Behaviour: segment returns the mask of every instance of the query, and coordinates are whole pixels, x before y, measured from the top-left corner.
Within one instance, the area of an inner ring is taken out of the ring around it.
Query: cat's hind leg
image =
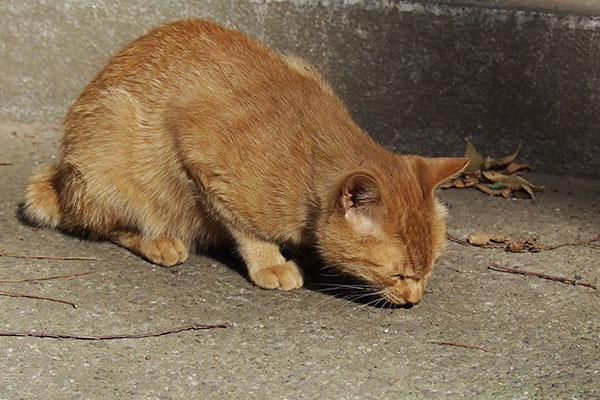
[[[130,232],[117,232],[112,235],[111,240],[115,243],[125,248],[155,264],[168,267],[182,263],[188,259],[188,250],[184,243],[178,238],[162,236],[152,238],[144,236],[138,233]]]
[[[20,211],[23,218],[32,225],[58,227],[67,231],[94,238],[109,239],[156,264],[164,266],[172,266],[186,261],[188,257],[188,248],[181,239],[162,235],[150,237],[122,229],[124,227],[133,226],[130,215],[120,212],[124,207],[110,206],[111,202],[89,191],[86,182],[76,168],[66,162],[56,167],[48,167],[33,177],[27,185],[25,192],[25,201]]]
[[[286,261],[281,254],[277,244],[263,241],[247,235],[234,233],[234,237],[238,245],[238,249],[246,264],[250,278],[257,286],[267,289],[292,290],[303,286],[303,275],[301,269],[292,261]]]

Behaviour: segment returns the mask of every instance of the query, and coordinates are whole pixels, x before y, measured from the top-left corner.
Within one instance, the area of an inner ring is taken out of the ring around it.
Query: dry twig
[[[194,330],[220,328],[226,328],[230,324],[226,323],[209,325],[194,323],[154,333],[138,334],[128,334],[106,335],[97,336],[81,335],[67,333],[45,332],[26,331],[20,332],[0,332],[0,336],[17,336],[21,337],[25,336],[34,337],[55,338],[62,339],[71,339],[92,341],[122,339],[131,339],[157,337],[189,330]]]
[[[568,246],[582,246],[591,245],[591,244],[596,242],[600,242],[600,235],[597,236],[597,237],[585,240],[581,240],[573,242],[567,242],[555,245],[553,245],[541,246],[541,250],[552,250],[563,247]]]
[[[457,347],[461,347],[465,348],[472,349],[480,350],[485,352],[494,354],[494,352],[487,349],[481,347],[464,344],[453,342],[430,341],[429,342],[428,340],[427,344],[445,345]]]
[[[40,259],[61,260],[65,260],[69,261],[74,260],[91,261],[95,261],[95,258],[87,257],[62,257],[48,256],[30,255],[26,255],[16,254],[5,252],[0,252],[0,256],[3,256],[17,258],[23,258]]]
[[[501,266],[497,264],[492,264],[487,268],[496,271],[511,273],[537,277],[550,280],[555,281],[588,287],[594,289],[598,289],[595,285],[588,283],[583,282],[562,277],[554,276],[545,274],[515,269]]]
[[[597,237],[573,242],[568,242],[552,245],[540,245],[536,244],[529,251],[535,250],[535,252],[553,250],[563,247],[570,246],[584,246],[593,245],[599,247],[599,244],[593,244],[596,242],[600,242],[600,234]],[[501,248],[508,249],[512,243],[518,244],[519,240],[518,239],[508,243],[472,243],[466,240],[463,240],[455,237],[449,233],[447,233],[447,239],[453,242],[464,246],[468,246],[484,248]],[[528,250],[526,245],[521,252],[527,250]],[[512,251],[516,253],[520,251]]]
[[[88,271],[88,272],[72,274],[55,276],[42,277],[28,278],[16,280],[0,280],[0,283],[19,283],[33,281],[39,281],[57,279],[68,278],[82,276],[92,274],[96,272],[94,271]]]
[[[10,166],[14,164],[10,162],[0,162],[0,166]]]
[[[61,303],[70,305],[74,308],[78,308],[76,304],[72,302],[59,299],[52,298],[26,294],[10,292],[0,291],[0,295],[8,296],[13,297],[21,297],[30,298],[49,301]]]

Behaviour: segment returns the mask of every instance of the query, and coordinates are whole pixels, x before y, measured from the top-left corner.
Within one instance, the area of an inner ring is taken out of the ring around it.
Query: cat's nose
[[[410,279],[407,279],[405,283],[406,287],[402,295],[406,302],[411,304],[415,304],[420,301],[424,290],[424,284],[422,281],[418,281]]]
[[[421,300],[421,296],[422,298],[422,293],[415,291],[413,291],[408,293],[405,291],[403,295],[403,297],[407,303],[414,304]]]

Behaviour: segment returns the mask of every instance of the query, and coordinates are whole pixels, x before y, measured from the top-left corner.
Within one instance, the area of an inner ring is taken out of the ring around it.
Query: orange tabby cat
[[[315,247],[326,263],[371,285],[383,297],[396,305],[419,302],[433,266],[442,253],[445,240],[444,209],[433,196],[434,187],[463,169],[468,161],[461,158],[427,158],[391,154],[377,144],[353,122],[341,101],[310,64],[297,58],[278,55],[248,37],[203,20],[174,22],[154,30],[122,49],[90,83],[70,109],[65,120],[61,160],[32,178],[26,189],[23,213],[31,222],[90,237],[110,240],[159,265],[170,266],[186,261],[190,250],[215,246],[233,238],[254,283],[262,288],[288,290],[303,286],[303,273],[293,261],[285,259],[280,252],[281,244],[307,244]]]

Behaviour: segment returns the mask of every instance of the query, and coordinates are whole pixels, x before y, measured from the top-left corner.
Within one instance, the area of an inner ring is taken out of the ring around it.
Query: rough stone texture
[[[483,153],[500,156],[513,151],[519,142],[523,145],[521,159],[534,165],[538,171],[584,176],[600,176],[600,33],[600,7],[596,1],[488,0],[440,1],[284,0],[122,1],[24,0],[5,0],[0,5],[0,88],[0,116],[23,120],[61,120],[68,106],[92,77],[120,47],[158,24],[182,18],[199,17],[210,19],[253,36],[279,51],[303,56],[317,65],[347,103],[355,119],[380,142],[393,150],[428,155],[457,155],[463,152],[463,137],[469,137]]]
[[[419,0],[419,2],[446,5],[464,5],[488,8],[521,11],[547,12],[557,14],[589,16],[598,16],[600,13],[600,3],[595,0]]]
[[[58,124],[0,122],[0,162],[12,162],[0,168],[0,250],[16,254],[96,257],[96,261],[56,261],[0,257],[0,279],[15,279],[95,271],[93,276],[16,284],[0,283],[0,290],[59,298],[75,302],[79,308],[31,299],[0,296],[0,331],[50,331],[93,335],[155,332],[190,323],[231,323],[227,329],[184,332],[156,338],[92,342],[34,338],[0,337],[0,399],[194,399],[429,399],[433,398],[482,399],[591,399],[600,397],[600,323],[599,290],[488,270],[493,263],[600,284],[598,265],[600,247],[568,247],[540,253],[514,254],[451,244],[434,272],[421,303],[409,309],[377,308],[350,300],[364,294],[359,291],[338,292],[340,299],[331,295],[332,285],[341,278],[309,274],[307,287],[291,292],[264,291],[249,283],[238,263],[225,252],[214,258],[195,255],[182,265],[170,269],[157,267],[110,243],[87,241],[47,229],[36,229],[22,224],[15,215],[26,179],[39,165],[55,162],[60,136]],[[491,198],[475,190],[449,190],[438,193],[450,206],[449,232],[458,237],[484,232],[536,238],[545,245],[598,236],[600,223],[600,181],[532,174],[531,181],[548,186],[535,201]],[[483,347],[493,352],[434,345],[427,341],[449,341]]]

